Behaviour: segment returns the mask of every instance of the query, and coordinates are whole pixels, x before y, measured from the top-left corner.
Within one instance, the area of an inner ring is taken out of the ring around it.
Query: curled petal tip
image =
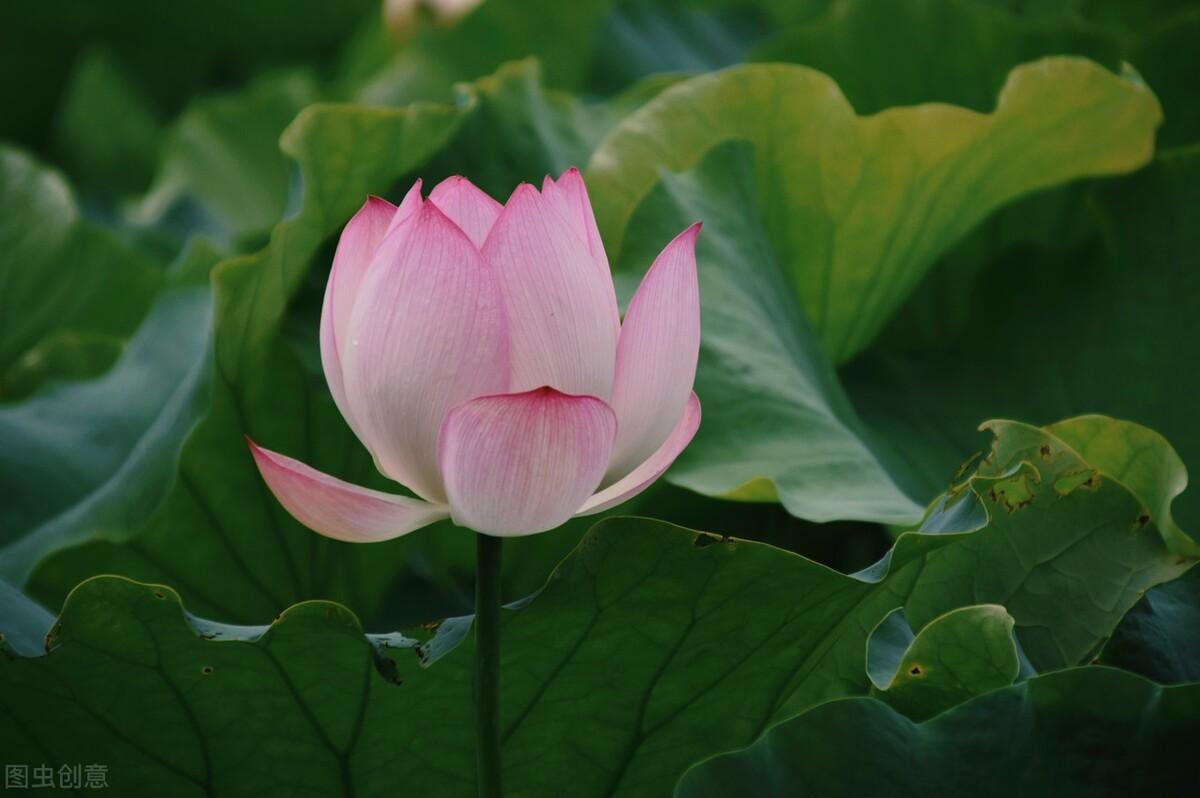
[[[509,198],[509,203],[520,197],[531,195],[535,197],[539,195],[538,189],[530,183],[526,182],[522,182],[514,189]]]
[[[482,245],[503,208],[495,199],[477,187],[468,179],[460,175],[455,175],[444,180],[434,187],[427,200],[437,205],[440,210],[464,231],[477,247]]]
[[[573,180],[576,179],[581,179],[581,172],[577,166],[571,166],[563,171],[559,176],[555,182],[563,181],[565,179],[569,178]]]
[[[437,185],[448,187],[456,187],[460,186],[464,183],[474,186],[468,178],[460,174],[454,174],[449,176],[442,181]]]
[[[687,242],[693,245],[695,241],[698,237],[703,223],[699,220],[690,225],[677,235],[673,242]]]

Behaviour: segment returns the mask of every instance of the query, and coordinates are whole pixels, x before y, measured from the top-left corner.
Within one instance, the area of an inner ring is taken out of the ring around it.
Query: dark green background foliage
[[[1200,466],[1200,321],[1200,61],[1200,3],[973,0],[488,0],[461,20],[440,19],[429,1],[409,20],[362,2],[7,3],[0,17],[0,597],[0,747],[6,764],[106,763],[114,795],[472,795],[472,535],[446,522],[382,545],[356,546],[321,538],[288,517],[256,474],[243,435],[352,482],[394,491],[337,413],[321,373],[316,326],[336,235],[369,192],[397,200],[414,180],[464,174],[502,200],[518,182],[583,168],[623,302],[669,238],[698,218],[703,337],[696,385],[705,413],[698,437],[660,483],[625,507],[505,544],[501,719],[506,792],[512,796],[1011,795],[1183,794],[1195,781],[1173,749],[1200,729],[1200,491],[1184,489]]]

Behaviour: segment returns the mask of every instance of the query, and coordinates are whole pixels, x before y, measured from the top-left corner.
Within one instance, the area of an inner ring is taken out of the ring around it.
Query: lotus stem
[[[502,538],[477,533],[476,613],[475,620],[476,663],[475,678],[477,777],[479,798],[501,798],[501,764],[499,718],[499,670]]]

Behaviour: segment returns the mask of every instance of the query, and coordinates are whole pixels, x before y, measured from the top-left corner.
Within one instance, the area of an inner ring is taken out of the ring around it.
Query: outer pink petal
[[[582,176],[577,168],[571,167],[555,181],[547,177],[543,185],[543,193],[563,203],[564,209],[569,219],[586,242],[593,256],[607,274],[609,265]]]
[[[671,433],[659,449],[622,479],[593,495],[576,514],[582,516],[597,513],[624,502],[642,492],[660,477],[692,440],[700,424],[701,416],[699,400],[694,393],[689,397],[682,414]]]
[[[373,257],[385,234],[398,219],[406,218],[421,203],[419,179],[410,190],[399,208],[380,198],[372,196],[346,225],[339,240],[325,293],[320,328],[320,351],[326,379],[339,410],[357,435],[359,431],[350,413],[345,394],[342,361],[339,344],[345,333],[351,310],[364,276]]]
[[[439,459],[454,522],[480,532],[500,536],[526,535],[553,529],[569,519],[598,486],[608,460],[616,430],[616,416],[604,402],[591,396],[570,396],[546,387],[523,393],[483,397],[458,406],[448,413],[439,438]]]
[[[598,272],[586,245],[569,223],[531,185],[523,184],[514,191],[483,247],[483,256],[500,277],[511,337],[512,391],[524,391],[547,385],[570,394],[585,394],[607,399],[611,392],[616,350],[616,330],[612,323],[612,277]]]
[[[264,449],[247,439],[249,447],[261,474],[272,492],[289,513],[306,526],[327,537],[350,542],[376,542],[400,536],[448,516],[448,508],[431,504],[415,499],[374,491],[350,484],[318,471],[292,458]]]
[[[694,246],[701,225],[695,224],[679,235],[663,249],[647,273],[627,310],[619,339],[614,388],[611,402],[619,421],[619,433],[606,479],[610,483],[620,479],[657,450],[672,432],[691,393],[694,381],[700,340],[700,306]]]
[[[504,208],[501,204],[463,177],[454,176],[444,180],[435,187],[429,197],[443,212],[463,230],[477,247],[482,246],[493,225]]]
[[[320,327],[320,344],[322,363],[326,379],[340,412],[349,420],[348,407],[345,397],[340,357],[337,347],[337,322],[348,317],[348,304],[357,291],[362,276],[385,232],[397,207],[373,195],[347,223],[339,240],[324,297]]]
[[[609,313],[613,327],[618,330],[620,326],[620,314],[612,282],[609,264],[582,177],[577,168],[571,167],[556,181],[547,176],[543,183],[543,195],[559,214],[563,216],[587,244],[595,266],[602,278],[610,287]]]
[[[434,204],[427,201],[410,219],[386,237],[359,292],[343,353],[346,390],[354,415],[381,471],[430,501],[442,503],[445,496],[437,464],[437,436],[447,410],[478,395],[507,391],[509,377],[507,332],[497,280],[465,233]]]

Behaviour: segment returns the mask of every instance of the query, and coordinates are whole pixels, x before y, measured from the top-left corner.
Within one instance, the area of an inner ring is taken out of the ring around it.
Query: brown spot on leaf
[[[201,668],[201,673],[204,675],[209,675],[214,672],[214,668],[210,665],[206,665]]]
[[[62,624],[59,620],[52,627],[44,638],[44,649],[49,653],[52,649],[58,645],[60,636],[62,632]]]
[[[1008,512],[1015,513],[1032,503],[1035,495],[1029,483],[1030,481],[1025,473],[1019,473],[1011,477],[995,484],[989,490],[989,496],[993,502],[1002,504]],[[1036,484],[1036,479],[1032,481]]]

